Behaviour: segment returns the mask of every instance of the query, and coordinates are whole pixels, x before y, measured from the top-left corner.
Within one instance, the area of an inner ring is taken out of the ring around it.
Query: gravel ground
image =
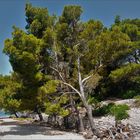
[[[135,138],[134,136],[134,140],[140,140],[140,108],[130,108],[132,109],[128,111],[129,113],[129,117],[130,115],[129,119],[124,120],[121,122],[125,123],[128,123],[132,125],[133,126],[134,134]]]
[[[137,108],[133,107],[133,104],[135,100],[133,99],[129,99],[125,100],[122,100],[114,102],[117,104],[125,104],[129,105],[131,109],[128,111],[129,117],[128,119],[122,120],[122,123],[125,124],[129,124],[131,125],[133,130],[134,136],[133,140],[140,140],[140,108]],[[104,116],[106,117],[97,118],[93,119],[95,120],[95,124],[100,127],[106,128],[110,128],[111,126],[115,125],[115,118],[112,116]]]
[[[0,140],[44,140],[42,139],[47,140],[84,140],[84,138],[82,136],[75,133],[71,133],[59,131],[55,131],[48,127],[43,127],[34,125],[27,123],[21,123],[12,119],[3,119],[3,124],[0,124]]]
[[[4,122],[0,124],[0,140],[17,140],[15,139],[22,140],[31,140],[35,139],[42,140],[40,139],[53,140],[84,140],[83,136],[79,135],[75,133],[71,133],[54,130],[48,127],[37,126],[26,122],[27,123],[21,123],[12,119],[3,119]],[[129,114],[129,118],[121,121],[125,124],[129,123],[132,127],[134,132],[134,136],[133,140],[140,140],[140,108],[136,108],[132,107],[131,108],[128,112]],[[96,126],[106,128],[108,128],[114,125],[115,125],[115,121],[114,117],[110,116],[104,116],[106,117],[94,118],[94,119]],[[121,104],[126,103],[130,106],[133,102],[133,100],[125,100],[123,101],[117,101],[117,104]]]

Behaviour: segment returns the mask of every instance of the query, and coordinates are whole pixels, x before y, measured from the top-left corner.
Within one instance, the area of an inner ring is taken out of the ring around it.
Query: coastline
[[[0,119],[3,119],[11,117],[10,116],[10,114],[6,113],[2,110],[0,110]]]

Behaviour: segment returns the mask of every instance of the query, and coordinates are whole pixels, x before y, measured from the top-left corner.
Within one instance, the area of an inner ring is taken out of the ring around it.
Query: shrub
[[[140,95],[136,96],[133,98],[135,99],[134,104],[135,107],[140,107]]]
[[[128,105],[124,104],[122,105],[115,105],[111,107],[110,111],[111,115],[115,116],[116,121],[117,120],[120,120],[128,118],[129,116],[127,112],[128,109],[129,111],[129,109]]]
[[[96,116],[102,116],[106,115],[110,113],[110,109],[111,109],[113,105],[114,107],[114,103],[109,103],[108,105],[104,105],[95,109],[93,112],[93,115]]]
[[[93,106],[98,106],[99,102],[96,98],[89,96],[88,99],[88,104],[95,105]]]
[[[93,112],[93,116],[103,116],[107,114],[106,111],[107,105],[102,106],[104,107],[99,107],[94,110]]]
[[[115,116],[116,121],[117,120],[120,120],[128,118],[129,116],[127,112],[128,109],[129,111],[129,106],[125,104],[121,105],[116,105],[113,103],[109,103],[108,105],[104,105],[95,109],[93,112],[93,115],[96,116],[102,116],[110,114],[111,115]]]
[[[132,98],[138,94],[138,92],[134,90],[129,90],[123,94],[122,95],[123,100],[124,99],[128,99]]]

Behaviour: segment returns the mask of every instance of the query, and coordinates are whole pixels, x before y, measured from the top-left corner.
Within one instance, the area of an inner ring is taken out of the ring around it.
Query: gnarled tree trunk
[[[92,75],[91,75],[87,77],[82,80],[81,74],[80,71],[80,58],[79,56],[77,60],[78,66],[78,77],[79,87],[80,91],[70,84],[65,81],[62,74],[61,73],[58,69],[51,67],[51,68],[57,72],[62,80],[62,82],[65,86],[66,85],[73,90],[78,94],[82,101],[84,106],[85,106],[87,113],[90,126],[93,133],[94,134],[99,137],[99,130],[97,129],[93,120],[92,112],[92,108],[91,105],[88,104],[85,94],[84,87],[83,83],[88,80],[88,79],[92,77]],[[78,119],[80,119],[81,127],[83,127],[82,124],[83,126],[81,118]]]
[[[19,117],[16,111],[13,112],[16,118],[20,118]]]
[[[98,129],[97,129],[93,120],[92,110],[92,106],[88,104],[86,98],[84,90],[84,88],[81,76],[80,69],[80,59],[79,56],[77,61],[78,65],[78,78],[79,82],[80,94],[81,99],[86,109],[87,113],[90,126],[93,133],[94,134],[97,136],[99,136],[99,134]]]
[[[79,122],[79,130],[80,132],[84,132],[85,130],[83,122],[83,119],[80,113],[78,114]]]
[[[92,106],[88,104],[85,98],[82,98],[83,103],[86,109],[88,117],[90,127],[94,135],[95,134],[97,137],[99,134],[98,129],[97,129],[93,120],[92,110]]]
[[[40,121],[43,121],[44,120],[41,112],[38,106],[37,105],[36,109],[35,109]]]
[[[38,116],[40,121],[43,121],[44,120],[41,112],[37,112]]]

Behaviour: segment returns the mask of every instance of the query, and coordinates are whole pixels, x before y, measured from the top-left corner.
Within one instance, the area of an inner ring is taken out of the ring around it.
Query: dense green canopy
[[[61,16],[59,17],[49,14],[47,8],[34,7],[30,4],[26,4],[25,10],[27,25],[25,31],[13,26],[12,39],[5,39],[4,53],[9,56],[9,60],[13,69],[13,74],[10,76],[0,76],[0,107],[8,111],[23,111],[25,110],[36,111],[37,113],[46,112],[52,115],[57,115],[66,116],[72,113],[70,107],[77,108],[77,106],[85,106],[89,119],[92,125],[90,110],[90,106],[88,103],[89,98],[95,97],[99,100],[103,100],[109,97],[116,97],[129,98],[139,93],[140,85],[139,86],[140,78],[140,66],[139,62],[140,56],[140,19],[129,19],[121,20],[120,16],[116,16],[114,24],[108,28],[104,26],[102,22],[92,19],[86,22],[81,21],[80,18],[83,11],[81,7],[73,5],[65,6]]]

